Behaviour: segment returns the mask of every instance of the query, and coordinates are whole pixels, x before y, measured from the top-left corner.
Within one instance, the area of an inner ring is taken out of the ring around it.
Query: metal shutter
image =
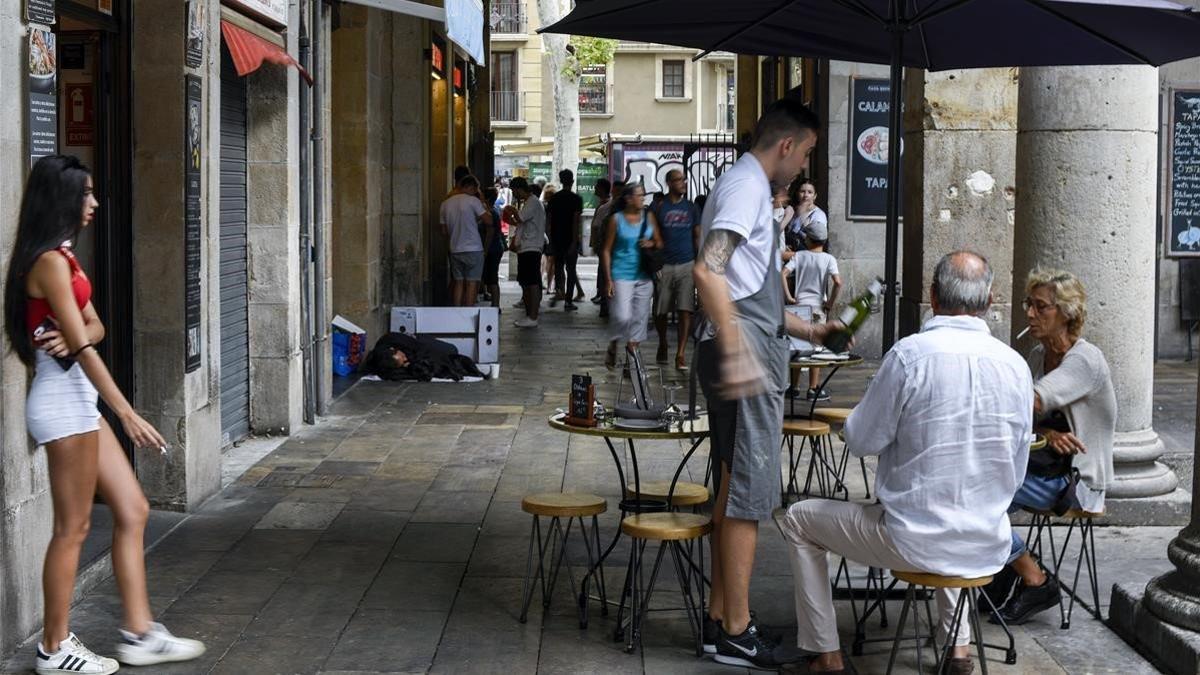
[[[220,126],[220,345],[221,353],[220,384],[222,440],[225,445],[241,440],[249,434],[249,344],[248,319],[247,206],[247,124],[245,82],[237,74],[227,49],[222,48]]]

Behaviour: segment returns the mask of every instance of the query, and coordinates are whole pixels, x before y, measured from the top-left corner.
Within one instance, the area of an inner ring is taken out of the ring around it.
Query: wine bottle
[[[871,312],[872,301],[882,293],[884,281],[878,277],[869,284],[867,289],[844,308],[838,318],[845,327],[832,333],[825,339],[824,344],[826,348],[835,353],[845,352],[853,336],[864,323]]]

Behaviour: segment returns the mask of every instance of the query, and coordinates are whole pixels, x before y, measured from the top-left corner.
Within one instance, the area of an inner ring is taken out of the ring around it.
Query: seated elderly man
[[[937,265],[931,289],[932,316],[919,333],[901,340],[889,351],[863,399],[845,423],[846,444],[855,455],[879,455],[876,488],[880,503],[875,505],[816,499],[799,502],[777,516],[777,523],[789,543],[794,577],[799,648],[816,654],[809,664],[810,672],[843,672],[826,555],[828,551],[873,567],[973,578],[994,574],[1003,567],[1010,553],[1010,527],[1006,511],[1025,473],[1031,439],[1032,383],[1028,367],[1017,353],[992,336],[981,317],[991,305],[992,272],[983,256],[960,250],[944,257]],[[968,622],[961,621],[947,672],[962,675],[972,672]],[[953,611],[959,591],[942,589],[937,596],[943,640],[953,633]]]

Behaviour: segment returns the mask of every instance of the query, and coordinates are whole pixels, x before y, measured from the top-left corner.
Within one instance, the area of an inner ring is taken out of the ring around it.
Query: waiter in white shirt
[[[1032,382],[1028,367],[1017,353],[991,335],[983,316],[991,304],[992,271],[983,256],[960,250],[943,257],[937,266],[930,292],[934,315],[917,334],[899,341],[887,355],[865,395],[845,424],[846,443],[855,456],[878,455],[876,486],[879,505],[815,499],[797,503],[776,519],[790,547],[795,585],[799,648],[818,654],[810,663],[809,672],[840,672],[843,668],[825,553],[832,552],[871,567],[972,578],[994,574],[1004,566],[1012,544],[1006,510],[1025,475],[1032,432]],[[948,672],[961,675],[974,669],[969,656],[969,624],[962,620]],[[959,591],[948,589],[937,592],[943,639],[953,632],[953,610]]]
[[[697,376],[709,406],[710,448],[718,489],[713,512],[711,598],[702,626],[704,649],[720,663],[773,670],[794,659],[795,649],[785,649],[758,630],[750,614],[749,593],[759,521],[770,520],[778,496],[784,391],[787,385],[788,334],[821,343],[833,325],[814,325],[784,311],[777,229],[772,216],[771,185],[787,185],[807,167],[821,121],[798,100],[785,98],[770,105],[757,123],[752,148],[715,182],[702,217],[703,246],[692,273],[709,322],[696,352]]]

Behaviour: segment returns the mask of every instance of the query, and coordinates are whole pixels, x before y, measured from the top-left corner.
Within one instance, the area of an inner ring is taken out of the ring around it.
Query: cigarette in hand
[[[168,450],[166,446],[160,446],[159,450],[162,456],[166,456],[168,454]]]

